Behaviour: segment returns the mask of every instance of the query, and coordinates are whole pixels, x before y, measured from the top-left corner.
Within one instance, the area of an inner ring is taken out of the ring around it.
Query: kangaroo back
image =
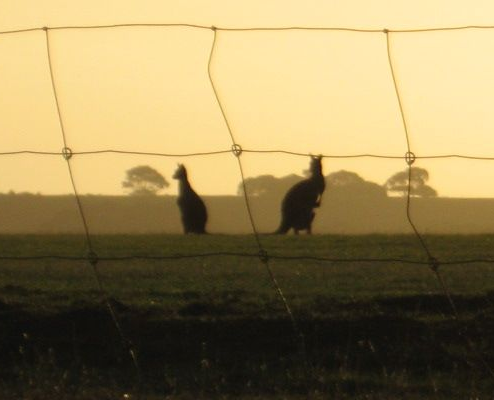
[[[281,212],[281,222],[279,227],[275,233],[284,234],[293,228],[296,234],[301,230],[306,230],[310,235],[312,228],[312,223],[315,216],[314,209],[320,206],[322,195],[325,189],[325,181],[322,172],[322,156],[316,157],[311,156],[310,177],[294,185],[287,193],[282,201]]]
[[[187,177],[187,172],[184,165],[180,164],[172,178],[179,180],[179,194],[177,198],[177,204],[181,213],[181,217],[184,233],[191,233],[202,234],[206,233],[205,227],[207,220],[207,211],[204,203],[200,197],[192,188]]]

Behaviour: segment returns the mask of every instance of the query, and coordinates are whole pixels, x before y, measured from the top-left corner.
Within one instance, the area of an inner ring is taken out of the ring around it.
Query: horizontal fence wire
[[[99,150],[75,151],[71,151],[71,156],[102,155],[106,154],[129,155],[148,156],[178,158],[212,156],[231,153],[235,150],[229,149],[187,153],[172,153],[154,152],[108,149],[97,149]],[[332,159],[345,159],[366,158],[389,159],[395,160],[398,159],[405,159],[404,155],[365,154],[319,154],[316,152],[300,152],[278,149],[246,149],[242,148],[242,153],[263,154],[278,154],[303,157],[309,157],[312,155],[317,154],[323,158]],[[485,161],[494,161],[494,156],[481,156],[462,154],[451,154],[421,155],[415,154],[415,160],[440,159],[463,159]],[[39,151],[38,150],[20,150],[0,152],[0,156],[38,155],[43,156],[64,156],[64,151]]]
[[[146,27],[181,28],[188,28],[204,30],[213,30],[229,32],[247,32],[252,31],[265,32],[296,31],[316,31],[339,32],[370,33],[416,33],[441,32],[467,30],[485,30],[494,29],[494,25],[469,25],[455,26],[414,28],[405,29],[371,28],[337,27],[333,26],[290,26],[268,27],[259,26],[255,27],[225,27],[208,25],[181,23],[119,23],[115,24],[85,25],[50,26],[25,28],[6,30],[0,31],[0,35],[4,34],[6,35],[42,31],[47,29],[52,30],[70,30],[101,29]]]
[[[421,266],[430,266],[429,260],[420,260],[404,258],[363,258],[355,257],[351,258],[331,257],[300,255],[288,255],[269,253],[269,259],[275,260],[292,261],[309,261],[332,264],[349,263],[378,264],[407,264]],[[258,252],[226,252],[221,251],[215,252],[157,255],[132,255],[134,254],[119,256],[112,255],[106,256],[98,256],[98,261],[128,261],[137,260],[162,261],[188,259],[195,259],[219,257],[235,257],[259,259],[260,255]],[[12,256],[0,255],[0,261],[25,261],[46,260],[71,261],[78,262],[91,260],[86,256],[79,256],[48,254],[43,255],[21,256]],[[467,258],[469,259],[447,260],[441,260],[441,265],[446,265],[453,266],[475,264],[494,264],[494,259],[484,258]]]
[[[100,292],[105,301],[123,344],[130,354],[140,384],[140,369],[135,350],[131,342],[126,336],[110,300],[110,296],[104,286],[97,268],[97,262],[116,262],[140,259],[158,261],[225,256],[253,258],[259,259],[266,268],[276,293],[283,303],[287,315],[292,323],[295,339],[299,342],[302,354],[306,362],[305,342],[293,312],[270,266],[270,260],[299,261],[310,261],[324,263],[396,263],[428,266],[434,273],[445,296],[449,301],[455,321],[459,320],[457,308],[440,271],[440,265],[461,265],[477,263],[494,264],[494,259],[484,258],[475,258],[456,260],[439,260],[434,257],[425,240],[414,223],[411,208],[411,195],[412,165],[418,159],[444,159],[451,158],[492,161],[494,157],[458,154],[417,155],[412,152],[403,101],[400,93],[397,76],[392,57],[391,34],[454,31],[476,29],[494,29],[494,25],[467,25],[463,26],[409,29],[368,29],[337,27],[307,27],[297,26],[275,27],[243,27],[237,28],[175,23],[132,23],[127,24],[64,26],[40,27],[0,31],[0,35],[16,34],[43,31],[45,34],[47,57],[53,93],[59,121],[64,147],[60,152],[25,150],[0,152],[0,156],[33,155],[63,156],[67,162],[67,166],[83,227],[88,250],[86,256],[47,255],[31,256],[0,256],[0,260],[6,261],[23,260],[47,260],[86,261],[90,264]],[[391,77],[394,87],[406,141],[406,153],[401,155],[357,154],[338,155],[322,154],[323,158],[364,158],[403,159],[408,165],[408,183],[406,199],[406,214],[408,222],[423,250],[426,260],[419,260],[403,258],[349,258],[306,256],[292,256],[267,252],[263,244],[252,214],[241,158],[244,153],[277,154],[306,157],[311,154],[280,149],[269,150],[243,149],[236,140],[213,78],[212,66],[219,32],[261,32],[300,31],[314,31],[372,33],[384,33],[386,40],[386,51]],[[207,70],[210,84],[230,137],[232,144],[231,148],[212,151],[179,154],[102,149],[86,151],[74,151],[68,147],[55,78],[50,47],[49,31],[84,29],[106,29],[129,27],[177,27],[209,30],[214,34],[207,64]],[[252,230],[258,249],[258,253],[240,252],[211,252],[191,254],[100,256],[95,253],[85,215],[69,160],[74,156],[109,154],[134,155],[168,157],[187,157],[216,155],[231,153],[237,158],[242,185],[245,204]],[[467,336],[466,340],[471,350],[490,374],[494,376],[493,371]],[[463,337],[459,330],[458,334]]]

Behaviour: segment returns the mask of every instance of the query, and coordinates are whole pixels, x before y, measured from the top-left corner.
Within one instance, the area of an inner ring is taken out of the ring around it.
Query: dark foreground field
[[[494,392],[494,378],[489,368],[494,366],[494,264],[480,262],[440,266],[439,270],[460,316],[456,321],[450,304],[435,274],[427,266],[399,261],[386,263],[375,260],[382,258],[426,262],[425,254],[414,236],[262,236],[261,240],[271,256],[270,265],[287,299],[304,339],[298,337],[264,265],[255,257],[220,255],[168,260],[144,259],[148,256],[188,255],[219,252],[257,254],[257,246],[253,236],[151,236],[95,236],[92,243],[100,258],[97,267],[123,331],[136,350],[141,373],[137,373],[128,352],[128,344],[122,342],[87,261],[50,258],[14,260],[7,257],[32,256],[85,256],[86,248],[83,236],[0,236],[0,399],[186,399],[190,398],[267,399],[403,399],[491,399]],[[430,236],[424,238],[439,261],[494,259],[494,236]],[[368,259],[354,262],[276,258],[290,256]],[[131,254],[136,259],[116,260]]]

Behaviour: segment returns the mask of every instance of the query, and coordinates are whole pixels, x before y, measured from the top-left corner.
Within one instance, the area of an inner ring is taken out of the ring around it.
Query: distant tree
[[[333,186],[337,187],[341,187],[353,185],[357,185],[361,184],[366,181],[356,173],[354,172],[343,170],[341,170],[336,172],[330,173],[327,178],[329,183]]]
[[[371,197],[385,197],[386,193],[385,189],[376,183],[367,181],[354,172],[343,170],[342,170],[329,174],[326,178],[328,195],[336,195],[343,197],[363,199]]]
[[[169,186],[168,181],[156,170],[148,166],[137,166],[126,171],[126,178],[122,183],[122,188],[129,190],[131,195],[156,195],[161,190]]]
[[[247,193],[251,196],[257,197],[266,195],[275,196],[279,195],[282,196],[286,193],[286,191],[296,183],[304,179],[296,174],[292,174],[284,177],[277,178],[271,175],[264,175],[248,178],[245,179],[245,185],[247,189]],[[244,188],[242,182],[240,182],[237,189],[237,195],[242,196],[244,192]]]
[[[411,167],[410,191],[410,195],[417,197],[437,197],[437,191],[425,183],[429,180],[429,174],[427,170],[419,167]],[[389,178],[384,185],[385,188],[388,193],[396,193],[402,196],[406,196],[408,191],[409,172],[406,168],[404,171],[400,171]]]

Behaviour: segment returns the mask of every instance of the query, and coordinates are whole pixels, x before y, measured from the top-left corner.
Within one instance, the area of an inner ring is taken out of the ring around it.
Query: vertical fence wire
[[[300,350],[305,364],[308,365],[308,361],[306,352],[305,339],[298,325],[297,321],[286,297],[271,267],[268,253],[262,244],[258,230],[255,223],[245,182],[245,176],[243,166],[241,159],[242,153],[242,147],[236,141],[233,132],[217,90],[212,73],[212,61],[214,57],[217,44],[218,30],[212,26],[213,38],[207,66],[208,77],[218,105],[220,109],[232,142],[232,152],[236,158],[238,163],[243,191],[243,195],[250,223],[259,251],[259,259],[265,267],[272,283],[284,307],[286,313],[290,319],[295,336],[299,344]]]
[[[414,232],[429,260],[433,258],[431,253],[423,238],[412,219],[411,214],[411,188],[412,166],[416,158],[415,154],[411,150],[410,141],[407,122],[399,89],[393,62],[392,58],[390,38],[390,34],[389,30],[385,29],[383,31],[386,38],[386,43],[387,57],[391,75],[399,109],[406,140],[407,150],[405,158],[408,168],[408,183],[406,201],[406,214],[408,222]]]
[[[103,300],[109,311],[112,320],[117,331],[124,349],[128,351],[135,369],[140,388],[141,384],[141,373],[136,352],[132,343],[125,334],[115,310],[111,303],[109,294],[102,283],[102,279],[97,267],[98,259],[97,255],[92,244],[91,237],[81,200],[76,186],[73,172],[71,166],[72,150],[68,147],[64,124],[60,106],[59,98],[53,69],[52,54],[50,43],[49,29],[44,27],[48,65],[52,89],[64,146],[62,153],[66,161],[72,187],[77,204],[81,220],[83,225],[87,248],[88,248],[87,259],[91,267],[93,275],[97,283],[98,289]]]
[[[453,319],[458,328],[458,334],[461,338],[465,339],[469,348],[483,365],[489,374],[494,378],[494,372],[474,343],[467,337],[463,335],[460,324],[458,309],[453,299],[451,292],[440,271],[440,262],[434,257],[422,236],[416,227],[411,215],[411,206],[412,178],[413,180],[412,166],[416,159],[415,155],[411,150],[409,134],[407,123],[393,62],[392,57],[390,34],[390,30],[384,29],[383,32],[386,37],[386,43],[387,57],[401,117],[406,138],[407,147],[407,151],[405,155],[405,160],[408,167],[408,176],[406,202],[406,211],[407,219],[428,258],[429,267],[434,274],[442,290],[444,295],[447,299],[451,310]]]
[[[67,162],[67,166],[73,191],[84,230],[88,252],[94,252],[87,222],[75,182],[70,160],[72,157],[72,151],[67,145],[67,141],[64,122],[62,116],[54,75],[49,33],[49,28],[44,29],[45,36],[47,56],[51,85],[57,112],[58,120],[62,136],[63,144],[62,154]]]

